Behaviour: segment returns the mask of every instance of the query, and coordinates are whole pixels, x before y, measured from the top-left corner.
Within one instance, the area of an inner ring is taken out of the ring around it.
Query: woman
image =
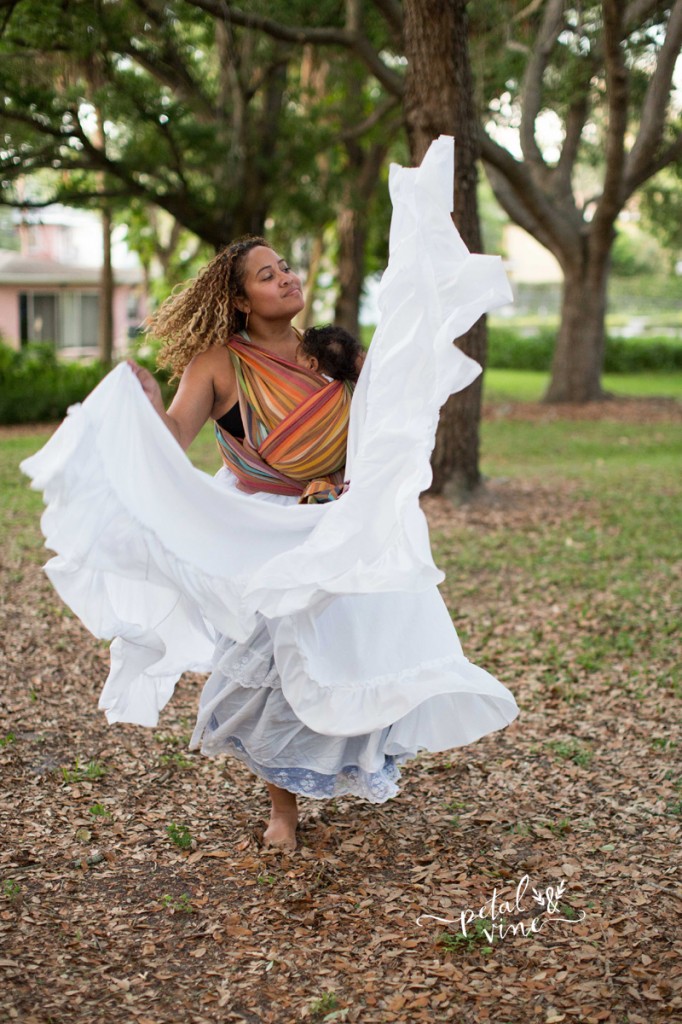
[[[512,694],[488,673],[467,661],[436,585],[444,578],[433,563],[419,495],[430,483],[429,461],[440,407],[448,396],[473,381],[481,368],[452,344],[483,312],[510,300],[509,287],[498,259],[468,254],[452,223],[453,140],[435,141],[418,170],[392,168],[391,255],[378,297],[382,317],[355,388],[296,364],[299,337],[291,321],[304,305],[299,278],[263,239],[242,240],[218,255],[192,285],[163,305],[151,327],[167,344],[162,356],[182,379],[168,413],[152,376],[134,364],[119,366],[70,415],[43,450],[21,465],[49,502],[43,521],[47,545],[58,553],[45,568],[57,591],[95,635],[113,639],[110,673],[99,701],[109,720],[154,726],[181,672],[212,670],[202,694],[192,745],[208,754],[233,753],[265,780],[273,804],[264,842],[294,850],[298,793],[322,799],[349,793],[378,804],[398,794],[399,765],[423,750],[440,751],[467,744],[512,722],[519,712]],[[224,467],[214,480],[194,468],[182,453],[208,418],[214,420]]]
[[[237,376],[224,341],[241,329],[251,346],[295,364],[301,337],[292,325],[292,320],[304,307],[304,299],[300,279],[283,259],[259,236],[234,242],[214,258],[193,286],[167,302],[154,317],[150,329],[161,337],[172,339],[165,349],[162,358],[181,378],[177,393],[166,413],[158,384],[150,373],[133,362],[129,363],[158,414],[185,451],[208,419],[218,422],[233,414],[232,428],[238,439],[243,428],[236,416],[239,400]],[[298,820],[296,794],[265,781],[271,800],[270,822],[264,834],[264,844],[294,849],[296,844],[295,833]]]

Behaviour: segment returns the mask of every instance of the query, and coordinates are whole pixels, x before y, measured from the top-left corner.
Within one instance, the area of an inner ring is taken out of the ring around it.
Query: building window
[[[140,294],[135,290],[131,289],[128,293],[126,303],[126,311],[127,319],[137,321],[140,319]]]
[[[82,291],[66,290],[61,295],[61,306],[60,311],[62,330],[62,341],[60,346],[62,349],[87,351],[91,353],[97,351],[99,334],[99,293]]]
[[[98,347],[99,329],[99,294],[93,291],[79,291],[66,289],[51,293],[27,292],[19,294],[20,334],[22,345],[31,342],[45,342],[53,344],[60,350],[96,352]]]
[[[31,292],[20,294],[20,317],[21,343],[25,344],[29,342],[45,342],[60,345],[60,339],[58,305],[59,295],[55,293],[46,293]]]

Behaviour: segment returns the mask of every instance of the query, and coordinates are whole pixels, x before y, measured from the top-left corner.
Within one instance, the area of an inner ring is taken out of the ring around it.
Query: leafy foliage
[[[84,364],[58,362],[54,346],[46,343],[32,343],[18,352],[0,343],[0,423],[23,423],[47,421],[63,418],[69,406],[84,399],[108,371],[99,363]]]
[[[12,424],[46,422],[63,419],[70,405],[83,401],[110,369],[99,362],[84,363],[60,361],[52,343],[31,343],[16,351],[0,342],[0,424]],[[136,360],[157,376],[167,403],[175,390],[168,384],[167,373],[156,368],[155,348],[143,342],[134,353]]]
[[[341,153],[339,120],[348,101],[350,81],[370,114],[384,97],[380,86],[366,91],[361,82],[368,75],[357,60],[329,63],[328,85],[318,92],[319,78],[308,78],[306,68],[316,58],[254,29],[230,25],[192,3],[179,0],[158,7],[129,1],[116,4],[67,4],[21,0],[8,14],[0,42],[0,83],[6,96],[0,115],[4,144],[0,165],[3,171],[5,201],[15,201],[14,180],[45,167],[53,172],[51,200],[73,203],[98,202],[101,192],[125,208],[132,199],[157,204],[214,248],[245,232],[261,233],[268,216],[308,230],[330,219],[339,176],[322,174],[321,153],[335,163]],[[328,26],[343,25],[343,5],[325,2],[312,12],[308,4],[251,4],[252,13],[303,19],[312,29],[326,17]],[[98,145],[92,131],[95,108],[105,124],[106,143]],[[375,14],[367,18],[368,35],[381,45],[381,19]],[[105,189],[96,186],[94,173],[105,174]]]
[[[682,256],[682,174],[679,163],[664,170],[643,188],[641,207],[644,223],[662,242],[665,247],[671,254],[673,262]]]
[[[550,328],[542,328],[530,336],[523,336],[512,327],[492,326],[488,328],[489,345],[488,350],[488,367],[500,369],[533,370],[544,371],[550,368],[555,344],[556,332]],[[664,336],[651,338],[609,337],[606,341],[605,368],[608,373],[634,373],[640,371],[682,369],[682,339]]]

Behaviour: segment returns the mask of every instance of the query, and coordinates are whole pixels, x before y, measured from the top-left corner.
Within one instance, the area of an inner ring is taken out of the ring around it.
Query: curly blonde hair
[[[224,248],[204,267],[193,281],[177,287],[145,324],[145,331],[165,343],[158,356],[158,366],[171,368],[173,380],[179,377],[193,357],[213,345],[224,344],[232,334],[243,329],[246,324],[246,315],[235,307],[235,299],[244,297],[245,260],[251,249],[260,246],[270,247],[263,237],[248,235],[236,240]]]

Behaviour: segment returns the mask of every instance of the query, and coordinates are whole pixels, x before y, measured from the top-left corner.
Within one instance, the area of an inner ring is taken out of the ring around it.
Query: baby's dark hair
[[[305,331],[302,338],[301,347],[304,354],[317,360],[319,371],[337,380],[356,380],[359,372],[359,360],[363,353],[362,347],[357,339],[343,328],[333,325],[327,325],[320,327],[312,327]]]

